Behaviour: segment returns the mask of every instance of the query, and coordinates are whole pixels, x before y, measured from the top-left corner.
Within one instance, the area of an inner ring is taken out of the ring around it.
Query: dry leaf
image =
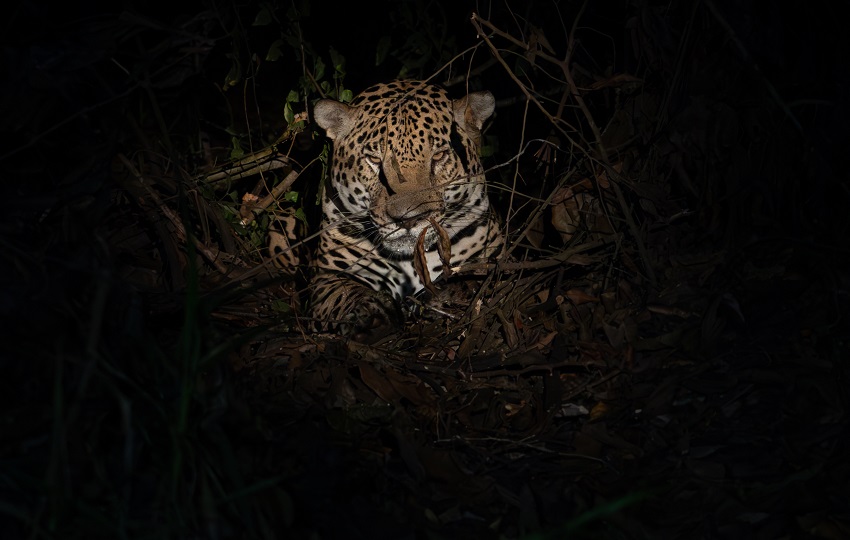
[[[599,301],[599,298],[594,296],[589,295],[579,289],[571,289],[565,292],[565,296],[570,299],[573,304],[578,306],[586,303],[597,302]]]
[[[425,289],[429,291],[433,295],[437,295],[437,290],[432,283],[427,265],[427,261],[425,253],[424,242],[427,230],[427,227],[423,229],[418,237],[413,261],[414,265],[414,270],[422,282]]]
[[[442,264],[442,274],[446,279],[452,275],[451,263],[451,243],[447,232],[436,221],[433,216],[428,219],[439,237],[439,241],[437,244],[438,253]]]
[[[606,415],[609,409],[607,405],[603,402],[599,402],[595,405],[594,405],[590,412],[590,420],[593,421],[601,419],[602,417]]]

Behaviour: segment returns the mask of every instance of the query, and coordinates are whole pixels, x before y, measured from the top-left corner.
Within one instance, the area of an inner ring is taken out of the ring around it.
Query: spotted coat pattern
[[[478,154],[481,127],[494,111],[494,97],[488,92],[476,92],[452,101],[444,89],[419,81],[396,81],[366,90],[348,105],[330,99],[317,102],[314,113],[315,120],[333,142],[331,174],[322,199],[323,219],[311,288],[311,315],[322,327],[368,341],[386,333],[403,319],[399,307],[403,298],[424,289],[413,263],[418,238],[425,229],[425,260],[431,280],[438,278],[443,266],[436,248],[440,237],[430,222],[434,219],[450,238],[452,267],[494,256],[502,244],[502,237],[487,198],[483,169]]]

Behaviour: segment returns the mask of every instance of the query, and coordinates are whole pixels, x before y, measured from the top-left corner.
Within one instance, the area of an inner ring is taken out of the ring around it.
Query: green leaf
[[[336,78],[341,77],[345,75],[345,57],[342,55],[332,47],[329,50],[330,57],[335,70],[334,77]]]
[[[376,50],[375,65],[378,66],[382,64],[386,59],[389,53],[391,45],[391,36],[382,36],[377,45]]]
[[[293,2],[293,7],[289,9],[292,14],[290,17],[290,21],[297,21],[310,16],[311,12],[311,0],[298,0],[295,2]]]
[[[489,157],[497,153],[499,145],[498,144],[498,138],[493,136],[485,136],[483,141],[479,148],[479,156],[483,158]]]
[[[235,160],[244,157],[244,151],[241,147],[238,137],[231,137],[232,149],[230,153],[230,158]]]
[[[283,44],[283,40],[279,39],[272,43],[265,57],[265,60],[272,62],[276,61],[282,56],[282,52],[281,48]]]
[[[231,87],[235,86],[241,79],[241,67],[238,61],[232,54],[225,55],[232,59],[231,67],[228,73],[225,78],[224,85],[223,89],[226,90]]]
[[[321,57],[317,57],[315,62],[314,71],[314,77],[317,81],[324,77],[326,67]]]
[[[290,202],[295,203],[298,201],[299,196],[299,192],[295,191],[287,191],[289,192],[285,192],[283,197],[286,201]]]
[[[262,246],[266,243],[266,234],[258,229],[255,229],[250,232],[249,239],[252,246],[258,248]]]
[[[291,124],[294,119],[294,113],[290,102],[288,100],[285,104],[284,113],[284,117],[287,123],[287,124]]]
[[[291,103],[300,101],[299,93],[291,89],[286,98],[286,102]]]
[[[313,84],[311,80],[306,77],[300,76],[298,82],[298,86],[302,91],[304,95],[310,95],[313,89]]]
[[[253,20],[252,26],[266,26],[272,22],[272,16],[268,5],[264,4],[259,11],[256,16],[254,22]]]
[[[486,158],[490,157],[494,155],[496,150],[494,146],[486,145],[482,145],[479,149],[479,156],[482,158]]]
[[[271,304],[271,308],[276,312],[283,314],[289,314],[292,310],[291,306],[287,303],[279,299],[275,299]]]
[[[284,34],[284,38],[286,42],[289,46],[297,51],[299,50],[301,45],[301,41],[298,36],[290,34]]]
[[[236,232],[238,234],[241,236],[245,236],[248,232],[246,228],[242,225],[241,224],[238,219],[234,219],[234,220],[235,221],[231,222],[231,225]]]
[[[341,102],[348,103],[352,101],[353,97],[353,93],[352,91],[348,89],[344,89],[340,94],[339,99]]]
[[[298,208],[295,212],[295,217],[300,220],[306,225],[308,225],[307,218],[307,217],[303,209],[304,208]]]

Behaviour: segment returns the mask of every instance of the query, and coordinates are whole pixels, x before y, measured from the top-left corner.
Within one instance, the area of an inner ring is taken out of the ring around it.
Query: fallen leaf
[[[442,274],[446,279],[452,275],[451,263],[451,243],[447,232],[436,221],[433,216],[428,219],[439,237],[439,241],[437,244],[438,253],[442,264]]]
[[[603,402],[599,402],[590,410],[590,420],[593,421],[601,419],[602,417],[606,415],[609,409],[607,405]]]
[[[592,296],[585,293],[579,289],[569,289],[565,294],[570,300],[574,305],[581,305],[587,303],[596,302],[600,301],[598,297]]]
[[[427,230],[426,226],[421,232],[418,237],[413,261],[414,265],[414,271],[423,283],[424,288],[428,290],[433,295],[437,295],[437,290],[434,286],[430,277],[430,273],[427,266],[427,261],[425,253],[424,242]]]

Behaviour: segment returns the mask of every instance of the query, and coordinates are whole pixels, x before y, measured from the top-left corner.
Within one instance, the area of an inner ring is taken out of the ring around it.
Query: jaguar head
[[[488,208],[484,187],[484,177],[478,154],[481,126],[493,113],[495,101],[490,92],[475,92],[456,100],[450,100],[444,89],[418,81],[396,81],[365,91],[350,105],[331,100],[321,100],[315,105],[314,118],[334,144],[333,158],[335,163],[330,189],[332,193],[326,199],[325,214],[361,223],[363,231],[386,256],[407,257],[414,252],[419,235],[434,219],[450,236],[481,219]],[[429,249],[436,243],[437,235],[432,226],[425,234],[425,248]]]

